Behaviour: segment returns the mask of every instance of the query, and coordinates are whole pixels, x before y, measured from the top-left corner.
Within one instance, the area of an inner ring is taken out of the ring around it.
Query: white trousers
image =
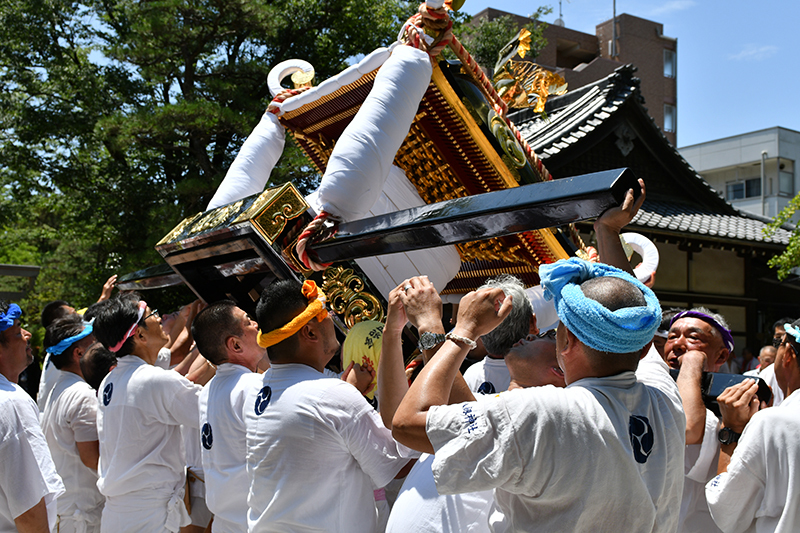
[[[192,523],[183,501],[184,488],[180,487],[170,494],[157,491],[139,492],[117,497],[108,497],[102,515],[101,533],[177,533],[181,527]]]

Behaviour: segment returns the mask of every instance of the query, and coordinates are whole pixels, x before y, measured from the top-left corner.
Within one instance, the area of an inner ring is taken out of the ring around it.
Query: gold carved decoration
[[[445,160],[434,142],[419,123],[419,114],[411,127],[409,134],[395,157],[395,164],[404,170],[407,176],[427,204],[468,196],[469,193],[450,166]],[[543,257],[525,238],[518,236],[502,239],[498,238],[459,244],[457,248],[462,261],[485,260],[500,260],[508,262],[528,262],[525,254],[520,254],[521,248],[538,263],[550,261],[549,253]],[[486,181],[490,179],[487,174],[478,170],[474,165],[479,164],[477,159],[471,159],[462,153],[464,164],[470,168],[474,182],[486,192],[508,186],[508,179],[498,176],[490,186]],[[562,249],[550,230],[540,230],[532,232],[539,243],[546,242],[548,247],[557,246],[550,251]],[[442,98],[442,105],[425,109],[432,120],[441,120],[438,114],[452,109]],[[506,175],[513,176],[511,169],[515,167],[504,163],[490,145],[491,154],[499,160]],[[471,122],[477,129],[474,119],[468,121],[465,117],[472,119],[466,106],[462,104],[464,111],[460,119],[465,123]],[[482,131],[469,135],[473,142],[478,133],[484,139]],[[513,178],[513,186],[517,186],[518,174]],[[429,91],[429,96],[433,99],[435,92]],[[481,150],[482,157],[486,157],[486,150]]]
[[[181,240],[208,231],[250,221],[271,245],[286,225],[286,221],[301,215],[309,208],[292,184],[288,183],[281,186],[268,189],[255,198],[251,196],[206,212],[196,214],[183,220],[159,242],[157,246]]]
[[[186,218],[182,221],[172,230],[156,244],[159,246],[168,243],[174,240],[186,230],[190,226],[204,214],[202,212],[194,215],[194,216]]]
[[[344,318],[345,325],[349,328],[353,327],[356,323],[367,320],[383,321],[385,315],[380,301],[373,295],[365,291],[365,283],[352,269],[336,266],[328,268],[324,271],[322,289],[332,310]]]
[[[311,277],[314,273],[314,271],[306,267],[302,262],[297,255],[296,247],[300,234],[299,232],[281,252],[281,256],[292,269],[293,270],[303,275],[306,279]]]
[[[295,89],[306,87],[312,87],[315,74],[313,67],[309,71],[299,70],[295,72],[291,75],[291,80]]]
[[[479,126],[472,118],[469,112],[465,107],[437,65],[433,70],[432,77],[433,82],[447,104],[461,120],[473,140],[477,145],[484,156],[489,162],[494,172],[502,181],[507,189],[518,185],[517,181],[511,174],[489,141],[483,134]]]
[[[201,218],[191,229],[191,233],[201,233],[201,232],[216,228],[226,221],[234,214],[240,211],[246,200],[242,199],[238,201],[219,208],[212,211]]]
[[[289,220],[299,217],[308,209],[308,205],[293,186],[288,183],[278,188],[269,190],[270,194],[262,194],[253,206],[240,216],[234,223],[249,219],[254,226],[269,243],[273,244],[283,230]]]
[[[531,33],[524,27],[517,36],[503,48],[499,54],[500,58],[496,64],[494,70],[493,82],[500,98],[511,108],[522,108],[535,106],[534,112],[542,114],[547,100],[549,96],[564,94],[567,90],[567,83],[561,76],[542,68],[531,61],[516,61],[512,60],[518,55],[522,60],[531,49]]]
[[[184,220],[164,237],[157,245],[158,246],[177,240],[181,240],[190,236],[194,235],[223,226],[232,217],[241,211],[247,199],[242,199],[238,201],[207,212],[197,214]]]
[[[525,259],[516,253],[522,245],[520,244],[509,246],[509,242],[505,242],[499,238],[488,239],[488,240],[463,243],[456,245],[462,260],[466,261],[483,260],[499,260],[512,263],[523,261]]]

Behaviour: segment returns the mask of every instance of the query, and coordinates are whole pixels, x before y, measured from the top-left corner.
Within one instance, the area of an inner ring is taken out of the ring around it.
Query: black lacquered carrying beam
[[[322,262],[332,262],[482,240],[510,235],[526,231],[552,227],[597,217],[609,208],[621,205],[628,190],[633,188],[636,199],[641,194],[638,182],[632,171],[623,168],[539,183],[451,200],[342,224],[333,238],[310,244],[308,250]]]

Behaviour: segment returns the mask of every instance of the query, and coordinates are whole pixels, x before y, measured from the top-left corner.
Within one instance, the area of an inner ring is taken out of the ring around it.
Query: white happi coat
[[[43,412],[49,394],[61,373],[61,371],[57,369],[50,359],[51,356],[48,352],[45,356],[43,363],[39,386],[36,401],[40,412]]]
[[[75,443],[97,441],[97,398],[94,390],[79,376],[69,371],[61,371],[46,402],[42,420],[42,429],[51,452],[55,466],[65,486],[66,492],[59,497],[57,506],[60,524],[75,529],[85,529],[89,531],[99,531],[100,519],[105,499],[97,488],[97,472],[83,464]],[[65,521],[75,523],[64,525]]]
[[[375,532],[376,520],[373,491],[389,483],[410,458],[418,455],[395,441],[374,410],[354,387],[338,379],[328,378],[311,367],[300,364],[274,364],[264,375],[259,389],[250,394],[245,403],[245,422],[247,430],[247,466],[250,482],[248,523],[250,532],[338,531],[352,533]]]
[[[212,533],[247,533],[247,499],[249,483],[246,466],[246,431],[243,411],[246,397],[251,390],[259,391],[262,376],[238,364],[225,363],[218,366],[215,377],[204,387],[199,400],[199,421],[201,429],[201,454],[205,480],[206,503],[213,514]]]
[[[762,533],[769,532],[800,532],[800,484],[796,478],[800,467],[800,393],[794,392],[777,407],[766,409],[756,413],[748,423],[731,458],[727,471],[712,479],[706,486],[706,496],[712,517],[722,531]]]
[[[549,386],[507,391],[481,401],[434,407],[428,412],[426,432],[436,452],[432,471],[440,494],[495,489],[495,504],[502,512],[506,521],[491,524],[493,531],[648,532],[674,532],[677,527],[677,513],[683,485],[683,455],[685,440],[685,420],[678,391],[664,362],[651,352],[640,364],[638,372],[625,372],[611,377],[582,379],[563,389]]]
[[[423,454],[411,470],[405,480],[391,511],[385,533],[489,533],[488,515],[492,507],[493,491],[489,490],[459,494],[440,495],[437,491],[432,471],[433,455]]]
[[[174,371],[158,368],[133,355],[120,357],[117,367],[108,374],[101,384],[99,393],[98,432],[100,443],[100,454],[98,487],[107,500],[102,519],[102,531],[177,531],[180,526],[188,524],[189,518],[182,501],[186,465],[180,425],[198,428],[198,398],[201,388]]]
[[[510,384],[510,373],[505,363],[505,359],[496,359],[486,356],[480,361],[470,366],[464,373],[464,379],[470,389],[473,393],[492,394],[501,392],[507,390]]]
[[[47,510],[49,525],[51,529],[56,525],[56,498],[65,492],[63,484],[57,473],[39,424],[39,411],[36,402],[21,388],[0,375],[0,531],[16,531],[14,520],[37,504],[44,498]]]
[[[686,445],[684,457],[685,481],[680,510],[678,533],[719,533],[719,529],[712,518],[707,503],[705,491],[705,486],[707,482],[716,476],[719,458],[720,446],[718,439],[718,431],[721,423],[714,413],[706,408],[706,418],[702,442],[698,444]]]

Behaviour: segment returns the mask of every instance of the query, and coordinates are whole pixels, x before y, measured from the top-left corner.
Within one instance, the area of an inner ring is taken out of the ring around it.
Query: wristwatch
[[[724,427],[719,430],[718,435],[718,439],[721,444],[728,444],[737,443],[741,435],[741,434],[734,431],[730,428]]]
[[[446,339],[444,334],[441,333],[423,332],[420,335],[419,340],[418,347],[420,351],[429,350],[434,348],[439,344],[444,343]]]

